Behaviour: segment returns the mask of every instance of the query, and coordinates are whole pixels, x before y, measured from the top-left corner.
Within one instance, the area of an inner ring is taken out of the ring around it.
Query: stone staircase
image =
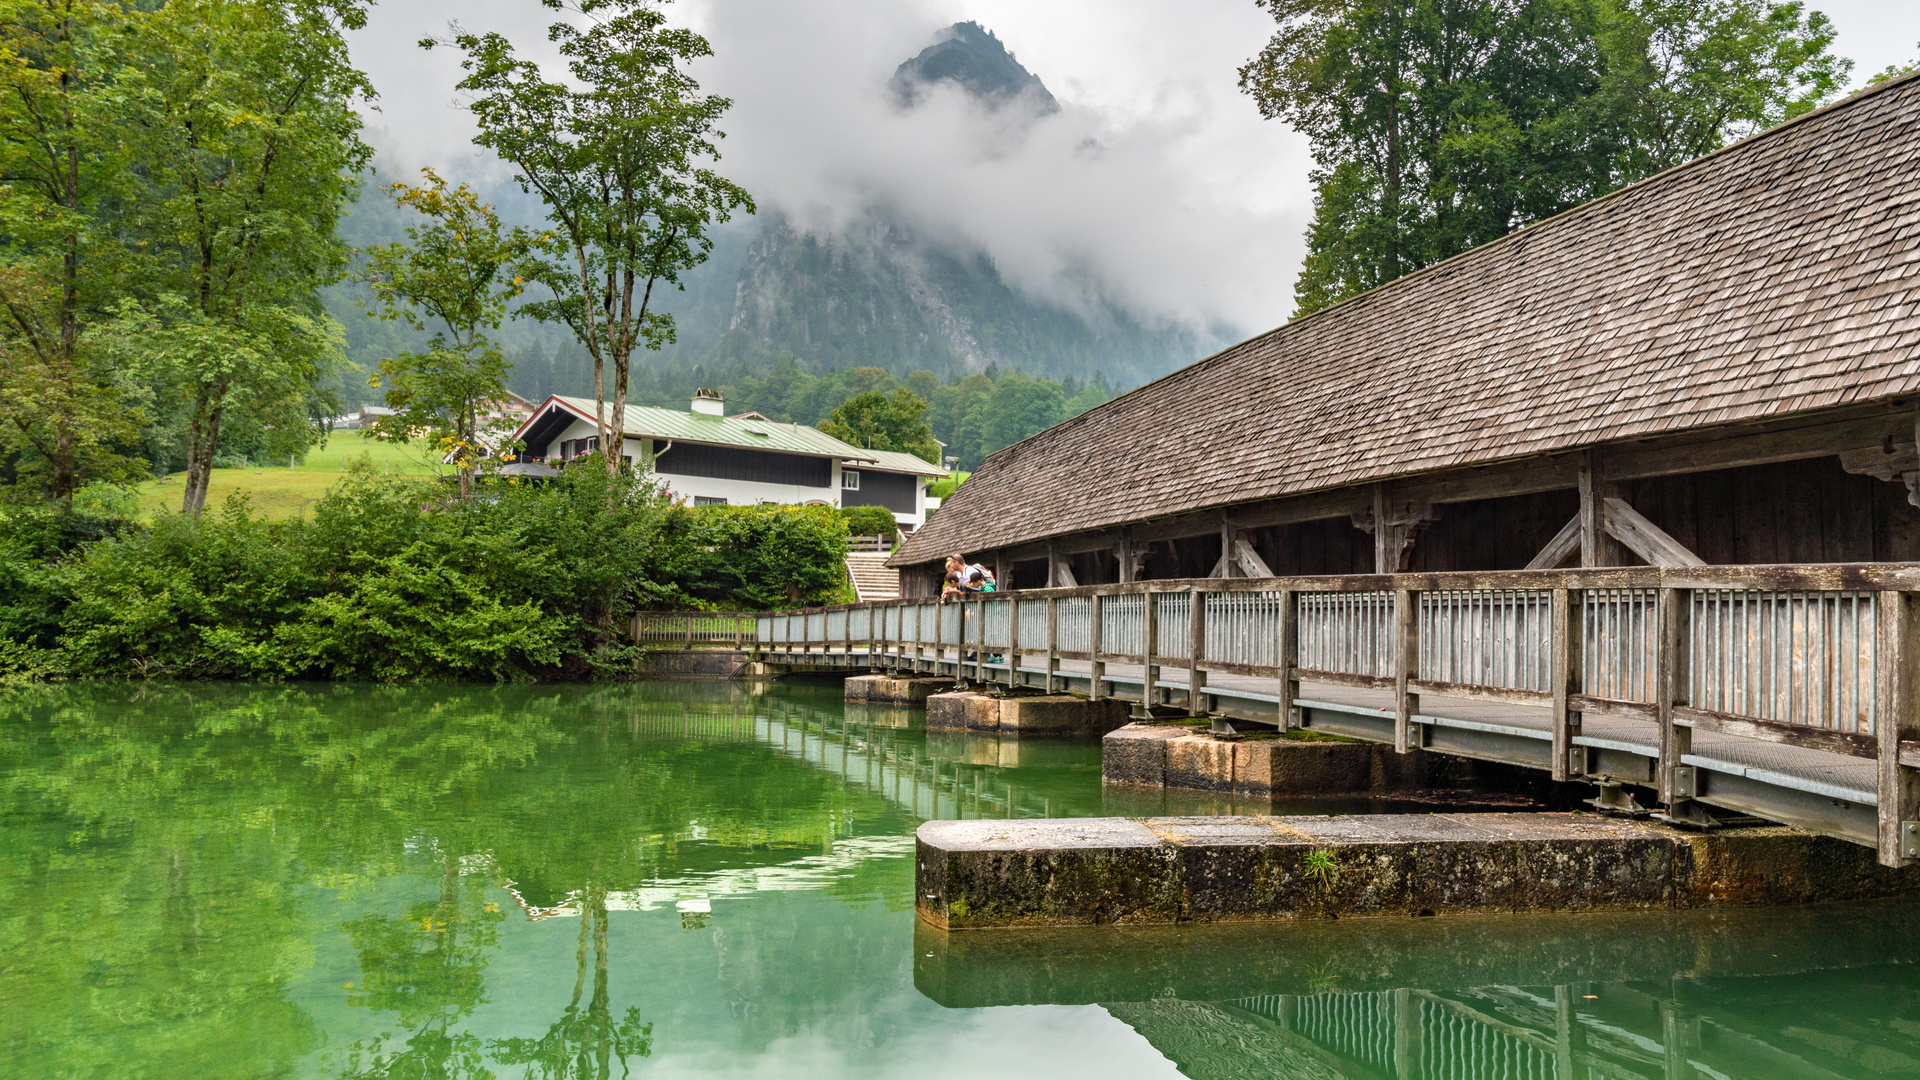
[[[885,566],[889,552],[851,552],[845,557],[849,576],[855,587],[859,602],[864,602],[897,598],[900,593],[899,571]]]

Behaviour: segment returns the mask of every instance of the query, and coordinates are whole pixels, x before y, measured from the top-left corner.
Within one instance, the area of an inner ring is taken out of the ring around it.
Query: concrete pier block
[[[1380,761],[1382,757],[1399,757],[1383,746],[1344,740],[1273,738],[1217,739],[1197,726],[1137,723],[1113,731],[1103,738],[1103,778],[1109,784],[1141,784],[1250,796],[1350,794],[1407,790],[1417,786],[1422,773],[1416,764]]]
[[[1920,893],[1920,866],[1894,870],[1878,866],[1872,849],[1776,827],[1691,833],[1655,824],[1567,813],[931,821],[917,833],[916,906],[921,917],[942,928],[1243,920],[1613,909],[1661,909],[1866,899]]]
[[[997,732],[999,728],[1000,702],[990,695],[968,691],[937,693],[926,699],[928,730]]]
[[[754,662],[750,652],[728,649],[682,649],[659,648],[642,651],[638,673],[642,679],[663,678],[683,679],[694,678],[723,679],[764,675],[764,667]]]
[[[1111,699],[1096,701],[1069,695],[1013,696],[1002,698],[980,692],[966,691],[933,695],[927,699],[928,730],[963,730],[1031,735],[1097,737],[1127,724],[1127,704]]]
[[[1167,742],[1192,735],[1195,729],[1186,726],[1145,724],[1130,724],[1105,735],[1102,740],[1103,780],[1109,784],[1139,785],[1161,787],[1166,786]]]
[[[1023,734],[1049,734],[1097,737],[1128,723],[1128,704],[1110,698],[1097,701],[1069,695],[1048,695],[1044,696],[1010,697],[1001,700],[1000,727],[1003,732],[1014,731]]]
[[[866,675],[845,679],[845,701],[914,706],[924,706],[930,696],[951,690],[955,680],[940,678],[900,678],[884,675]]]

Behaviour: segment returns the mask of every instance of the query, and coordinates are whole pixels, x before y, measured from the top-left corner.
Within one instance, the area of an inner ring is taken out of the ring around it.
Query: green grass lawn
[[[365,438],[357,431],[333,432],[324,447],[311,448],[305,460],[289,468],[285,465],[248,469],[214,469],[206,506],[213,512],[232,494],[250,495],[255,514],[275,519],[299,516],[309,504],[319,499],[341,477],[349,460],[367,459],[376,469],[398,475],[434,475],[439,468],[422,442],[400,445]],[[159,511],[178,511],[186,475],[182,472],[144,484],[139,489],[143,513],[150,515]]]

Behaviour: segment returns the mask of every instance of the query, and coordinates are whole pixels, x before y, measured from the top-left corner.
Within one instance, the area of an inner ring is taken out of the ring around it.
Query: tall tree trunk
[[[203,391],[196,399],[190,419],[187,475],[182,508],[184,513],[198,520],[204,510],[223,412],[226,387],[223,383],[215,392]]]

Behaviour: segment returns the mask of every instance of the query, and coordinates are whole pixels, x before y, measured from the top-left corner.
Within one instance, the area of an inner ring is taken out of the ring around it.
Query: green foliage
[[[345,34],[366,22],[357,0],[172,0],[140,16],[134,38],[115,74],[112,121],[133,163],[129,191],[109,223],[132,241],[131,296],[116,334],[119,349],[178,400],[185,413],[187,473],[182,507],[190,516],[201,513],[221,431],[231,417],[249,417],[266,428],[317,438],[309,419],[322,405],[320,390],[339,361],[337,326],[320,310],[314,290],[342,276],[348,256],[334,229],[370,157],[355,104],[373,96],[371,84],[349,61]]]
[[[1033,378],[1017,372],[1002,374],[995,368],[942,382],[929,371],[915,371],[900,381],[878,367],[856,368],[818,376],[805,372],[788,359],[763,376],[745,376],[723,387],[731,411],[756,411],[779,421],[811,424],[860,446],[866,437],[854,423],[877,398],[889,403],[884,415],[898,416],[894,405],[903,390],[926,402],[925,419],[933,439],[946,443],[946,455],[960,458],[964,467],[969,469],[994,452],[1107,401],[1112,393],[1103,381],[1051,380]],[[863,403],[836,422],[836,412],[858,399]],[[936,466],[946,464],[930,451],[923,458]]]
[[[1872,86],[1897,78],[1920,67],[1920,61],[1911,61],[1905,64],[1895,64],[1891,65],[1869,78],[1867,85]]]
[[[868,449],[911,453],[930,463],[939,464],[940,449],[926,420],[929,402],[906,387],[899,387],[889,396],[875,389],[857,394],[839,405],[827,420],[819,425],[820,430],[855,446]]]
[[[689,509],[676,505],[643,479],[590,467],[569,469],[547,486],[485,480],[472,500],[453,500],[434,482],[356,469],[315,505],[310,519],[263,521],[238,497],[203,518],[165,514],[147,528],[89,505],[10,507],[0,526],[0,675],[11,682],[53,675],[243,679],[504,680],[579,678],[630,672],[629,620],[641,609],[768,608],[833,601],[845,580],[846,520],[835,508],[769,506]]]
[[[1332,853],[1326,849],[1316,847],[1308,852],[1303,861],[1303,875],[1316,888],[1324,890],[1334,884],[1339,872],[1339,867]]]
[[[928,488],[928,497],[944,499],[954,493],[957,488],[971,474],[962,472],[957,479],[951,477],[933,481]]]
[[[1828,53],[1834,33],[1826,17],[1795,2],[1756,0],[1530,0],[1504,5],[1391,0],[1259,0],[1280,25],[1267,47],[1240,70],[1241,85],[1268,118],[1283,118],[1312,139],[1317,189],[1306,262],[1295,288],[1299,315],[1312,311],[1473,247],[1813,108],[1842,87],[1851,63]]]
[[[130,20],[119,4],[95,2],[52,4],[30,0],[0,0],[0,451],[28,489],[64,501],[88,481],[125,478],[134,464],[120,452],[140,419],[124,402],[110,365],[84,337],[89,321],[117,297],[116,272],[129,253],[103,215],[126,192],[126,160],[115,125],[101,121],[114,107],[111,73],[120,63],[119,41]]]
[[[755,207],[745,191],[707,167],[718,156],[716,123],[732,102],[702,93],[686,68],[712,52],[705,39],[690,30],[669,27],[656,0],[578,0],[579,22],[554,22],[547,33],[567,62],[568,82],[549,81],[537,60],[523,59],[504,35],[456,32],[450,42],[464,54],[461,83],[480,130],[474,141],[516,166],[519,184],[546,204],[550,228],[533,235],[520,272],[551,290],[554,298],[525,305],[520,315],[568,326],[593,359],[595,400],[611,407],[596,414],[619,417],[627,402],[632,352],[637,348],[657,349],[675,339],[672,316],[654,306],[656,288],[677,287],[681,274],[704,262],[713,247],[709,229]],[[602,427],[601,445],[614,445],[613,428]],[[619,455],[608,455],[608,468],[618,468]],[[606,387],[607,364],[612,364],[612,388]]]
[[[483,204],[465,183],[451,189],[435,171],[426,168],[427,187],[396,183],[388,187],[396,202],[425,216],[427,224],[405,229],[410,243],[381,245],[366,251],[366,278],[383,319],[402,321],[417,331],[433,323],[436,331],[423,352],[401,352],[382,360],[371,384],[385,388],[385,402],[395,412],[376,421],[379,438],[404,443],[422,433],[438,453],[453,456],[462,499],[471,497],[475,473],[512,422],[497,411],[506,398],[508,365],[488,333],[498,329],[509,302],[523,291],[519,276],[502,285],[503,270],[525,242],[520,230],[506,231],[492,205]]]
[[[690,531],[695,553],[689,558],[685,589],[697,598],[715,607],[770,609],[826,603],[839,592],[846,578],[847,525],[841,512],[829,507],[762,505],[737,507],[703,507],[691,511]]]
[[[847,531],[850,535],[861,537],[884,536],[891,538],[898,530],[897,522],[892,511],[880,506],[844,507],[841,512],[847,523]]]

